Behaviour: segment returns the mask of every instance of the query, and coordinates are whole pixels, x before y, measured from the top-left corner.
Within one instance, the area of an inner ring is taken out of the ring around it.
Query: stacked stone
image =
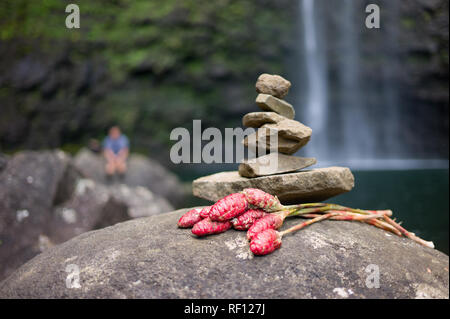
[[[316,159],[291,156],[309,142],[312,132],[311,128],[295,120],[295,111],[291,104],[282,99],[288,94],[291,83],[282,77],[277,75],[261,74],[256,83],[256,89],[259,94],[256,99],[256,104],[261,108],[262,112],[254,112],[246,114],[243,118],[243,126],[257,128],[256,132],[243,140],[244,145],[256,150],[261,147],[271,152],[252,160],[244,160],[240,165],[238,171],[221,172],[193,180],[193,195],[209,200],[215,201],[229,194],[237,192],[250,187],[260,189],[278,197],[282,203],[296,203],[321,201],[351,190],[354,186],[354,178],[350,170],[345,167],[333,167],[302,170],[316,163]],[[271,145],[270,134],[276,134],[278,138],[278,145]],[[277,159],[277,165],[266,165],[273,159]],[[277,151],[273,152],[275,146]]]
[[[316,158],[306,158],[291,156],[309,142],[312,132],[311,128],[299,122],[294,120],[295,115],[295,111],[292,105],[282,99],[288,94],[291,84],[289,81],[278,75],[261,74],[256,83],[256,89],[259,94],[256,99],[256,103],[264,112],[254,112],[246,114],[243,118],[243,125],[247,127],[258,128],[257,132],[245,138],[243,142],[245,146],[250,147],[255,151],[259,145],[266,150],[273,151],[276,147],[276,152],[271,152],[267,155],[261,156],[255,159],[245,160],[239,165],[239,175],[250,178],[284,173],[296,171],[312,165],[316,163]],[[277,145],[271,145],[270,134],[274,134],[277,139]],[[277,165],[268,165],[273,160],[277,160]]]

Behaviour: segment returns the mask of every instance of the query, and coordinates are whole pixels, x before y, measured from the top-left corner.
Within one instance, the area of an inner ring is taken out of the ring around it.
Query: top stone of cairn
[[[272,75],[264,73],[259,76],[256,83],[256,91],[259,93],[271,95],[281,99],[287,95],[291,86],[291,82],[278,75]]]

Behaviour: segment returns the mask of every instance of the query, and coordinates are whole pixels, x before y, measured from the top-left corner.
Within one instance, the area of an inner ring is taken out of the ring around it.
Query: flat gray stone
[[[363,223],[336,221],[324,221],[282,238],[282,247],[268,256],[254,257],[249,250],[245,232],[230,230],[224,233],[200,239],[193,236],[190,229],[178,229],[176,224],[181,215],[189,209],[184,209],[173,212],[129,221],[99,230],[85,233],[62,244],[47,250],[21,267],[0,284],[0,298],[216,298],[383,298],[449,298],[449,257],[441,252],[420,245],[406,238],[393,235],[388,236],[385,231]],[[66,282],[70,273],[76,266],[79,270],[79,288],[67,288]],[[367,286],[366,282],[372,283],[370,276],[374,270],[368,265],[377,266],[380,273],[379,288]],[[287,218],[283,230],[299,222],[300,218]]]
[[[292,105],[283,100],[277,98],[271,95],[265,94],[259,94],[256,99],[256,103],[262,110],[275,112],[289,119],[293,119],[295,116],[295,111]]]
[[[261,128],[267,128],[278,131],[279,136],[284,138],[296,140],[302,142],[308,142],[312,134],[312,129],[309,127],[297,121],[288,119],[284,119],[276,123],[270,124],[264,124]]]
[[[264,73],[266,74],[261,74],[258,78],[255,86],[258,93],[268,94],[276,97],[281,98],[285,97],[288,93],[291,86],[291,82],[278,75],[271,75]]]
[[[244,126],[249,127],[258,128],[265,124],[270,124],[277,123],[285,119],[287,119],[286,118],[274,112],[250,112],[252,113],[248,113],[243,117],[242,122]]]
[[[233,171],[223,172],[199,178],[193,181],[192,187],[194,195],[214,202],[223,197],[229,194],[241,191],[245,188],[258,188],[278,197],[282,203],[296,203],[322,201],[342,193],[350,191],[354,186],[354,178],[349,168],[341,167],[328,167],[292,173],[252,178],[241,177],[237,171]]]
[[[270,135],[275,134],[278,136],[278,140],[277,151],[284,154],[293,154],[309,142],[312,133],[312,129],[295,120],[284,119],[276,123],[265,124],[260,127],[256,132],[243,139],[243,144],[248,147],[253,147],[255,150],[261,142],[263,147],[264,148],[274,150],[276,146],[271,144]]]
[[[253,159],[243,161],[239,166],[239,174],[244,177],[254,177],[272,175],[296,171],[308,167],[317,163],[316,158],[307,158],[291,156],[278,153],[271,153],[266,155]]]
[[[293,154],[301,148],[301,147],[307,143],[302,143],[298,141],[284,138],[279,136],[277,142],[277,146],[271,145],[270,138],[266,133],[266,131],[258,131],[255,136],[255,133],[250,135],[243,140],[244,146],[251,148],[256,151],[260,144],[264,150],[278,151],[277,152],[290,155]],[[257,140],[254,139],[257,138]]]

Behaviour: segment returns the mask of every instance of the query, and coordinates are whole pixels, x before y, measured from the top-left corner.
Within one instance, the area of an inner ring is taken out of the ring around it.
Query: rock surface
[[[206,199],[214,202],[223,197],[229,194],[241,191],[242,189],[252,187],[260,189],[278,197],[282,203],[295,203],[321,201],[342,193],[350,191],[354,185],[354,178],[349,168],[342,167],[329,167],[279,175],[275,175],[253,178],[241,177],[237,171],[222,172],[199,178],[193,181],[193,194],[198,197]]]
[[[258,128],[265,124],[268,124],[277,123],[281,121],[286,119],[285,117],[278,114],[274,112],[250,112],[252,113],[248,113],[243,117],[242,122],[244,126],[249,127]]]
[[[281,98],[285,97],[288,93],[291,86],[291,82],[278,75],[271,75],[264,73],[266,74],[261,74],[258,78],[255,86],[258,93],[268,94],[276,97]]]
[[[188,229],[178,229],[176,225],[179,218],[187,209],[166,214],[124,222],[101,230],[88,232],[42,253],[24,265],[0,284],[0,298],[352,298],[449,298],[449,256],[435,250],[421,246],[410,240],[388,234],[384,231],[362,223],[329,221],[318,223],[283,238],[282,248],[265,257],[254,257],[249,250],[245,232],[231,231],[201,239],[195,238]],[[374,266],[379,268],[379,288],[370,287],[373,280],[369,277],[374,271]],[[77,266],[79,270],[79,288],[74,288],[69,276]],[[286,227],[298,222],[297,218],[286,219]]]
[[[284,138],[279,136],[276,144],[271,142],[271,136],[268,134],[274,134],[272,132],[260,129],[256,132],[244,138],[243,142],[244,146],[250,148],[255,152],[261,145],[263,150],[274,152],[277,152],[290,155],[293,154],[306,144],[295,140],[289,139]]]
[[[76,173],[70,163],[69,157],[64,152],[22,152],[12,157],[0,173],[0,278],[9,273],[24,262],[40,252],[40,241],[45,241],[42,233],[52,215],[52,210],[54,203],[64,201],[70,191],[70,184],[69,177]],[[58,185],[66,185],[64,191],[60,191]]]
[[[130,186],[142,186],[147,188],[152,192],[165,198],[175,205],[181,204],[186,194],[182,185],[176,175],[171,172],[154,160],[138,154],[131,154],[128,161],[128,170],[124,180],[120,182]],[[104,161],[102,157],[86,149],[81,149],[74,158],[75,165],[83,174],[86,177],[105,184]]]
[[[20,152],[10,158],[4,168],[0,172],[0,279],[4,278],[23,263],[54,244],[63,242],[83,232],[107,226],[136,217],[152,215],[173,210],[172,206],[164,199],[141,187],[130,187],[123,185],[116,185],[106,186],[87,179],[82,179],[80,172],[74,167],[71,157],[61,151],[47,151],[43,152]]]
[[[259,94],[256,99],[256,103],[262,110],[275,112],[289,119],[293,119],[295,116],[295,111],[292,105],[283,100],[277,98],[273,96],[266,94]]]
[[[70,199],[54,208],[53,217],[48,221],[49,225],[46,230],[46,234],[52,242],[57,243],[63,242],[84,232],[105,227],[134,218],[144,217],[171,211],[173,208],[167,200],[154,194],[144,187],[132,187],[122,184],[117,184],[106,186],[89,179],[79,179],[76,183],[75,190]]]
[[[240,175],[244,177],[254,177],[271,175],[296,171],[313,165],[317,162],[315,158],[306,158],[290,156],[279,153],[272,153],[250,160],[244,160],[239,166],[238,170]]]
[[[6,168],[6,165],[8,161],[8,157],[5,155],[1,153],[0,154],[0,172],[2,171],[5,166]]]
[[[278,143],[277,148],[278,152],[285,154],[293,154],[309,142],[312,132],[311,128],[304,125],[297,121],[286,119],[284,119],[276,123],[262,125],[256,132],[248,136],[243,140],[243,144],[247,147],[253,147],[255,150],[261,142],[266,149],[275,149],[275,145],[271,145],[270,135],[275,134],[278,136]]]

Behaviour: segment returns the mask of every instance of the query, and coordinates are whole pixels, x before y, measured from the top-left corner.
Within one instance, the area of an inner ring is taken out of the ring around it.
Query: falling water
[[[328,115],[327,112],[327,86],[325,66],[326,64],[322,52],[319,47],[318,39],[314,7],[314,0],[300,0],[300,10],[303,23],[306,74],[308,87],[308,92],[306,104],[305,123],[314,123],[314,137],[306,151],[307,155],[316,156],[312,154],[323,154],[327,152],[327,142],[325,134]]]
[[[412,158],[414,151],[406,150],[402,138],[402,115],[394,79],[395,52],[397,44],[395,37],[396,23],[388,23],[385,17],[382,23],[386,23],[384,29],[370,32],[364,25],[364,2],[351,0],[332,1],[324,0],[299,0],[299,60],[298,85],[296,89],[296,107],[299,120],[312,128],[313,132],[311,140],[307,146],[299,151],[299,155],[317,157],[319,167],[331,164],[349,166],[353,168],[383,168],[448,167],[448,161],[436,160],[423,160]],[[365,71],[368,59],[363,52],[368,38],[380,41],[372,54],[381,61],[375,69],[383,83],[377,85]],[[382,5],[389,8],[390,15],[396,14],[396,5],[390,1],[383,1]]]
[[[337,40],[341,43],[341,47],[346,49],[345,54],[342,54],[340,63],[338,63],[339,71],[339,79],[338,86],[341,98],[339,105],[340,109],[345,110],[345,116],[342,117],[343,123],[342,127],[343,133],[343,140],[346,157],[351,159],[374,158],[375,154],[374,140],[371,128],[373,121],[368,117],[368,113],[366,109],[369,106],[363,102],[362,93],[361,78],[359,72],[360,61],[357,34],[354,25],[355,9],[353,4],[354,0],[343,0],[340,7],[342,20],[338,25],[339,29],[339,34]]]

